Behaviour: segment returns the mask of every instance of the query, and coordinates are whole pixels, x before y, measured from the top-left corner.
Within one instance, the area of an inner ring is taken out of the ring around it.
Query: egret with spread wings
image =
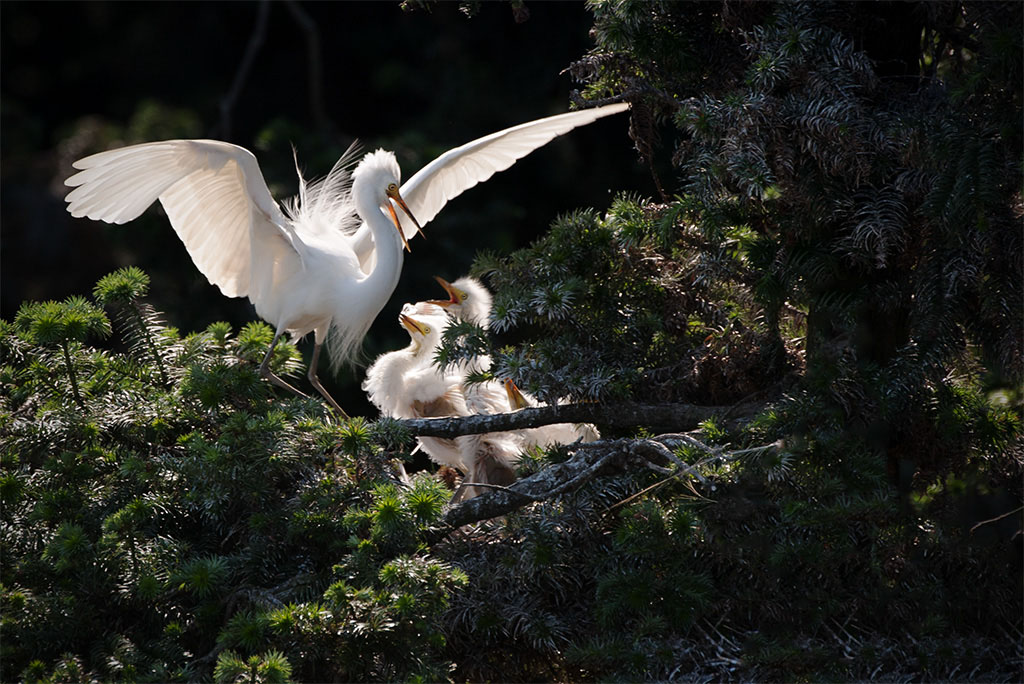
[[[403,261],[402,247],[453,198],[563,133],[629,107],[625,103],[553,116],[500,131],[445,152],[402,185],[394,153],[379,150],[369,154],[351,171],[357,156],[352,147],[322,182],[308,185],[300,178],[299,198],[281,207],[272,197],[253,154],[240,146],[213,140],[175,140],[141,144],[96,154],[74,162],[79,172],[64,182],[75,188],[66,197],[71,215],[120,224],[133,220],[158,199],[198,269],[228,297],[248,297],[259,315],[275,327],[275,337],[260,367],[261,374],[283,388],[302,394],[269,369],[272,350],[285,331],[295,338],[314,332],[314,350],[308,373],[309,381],[343,417],[345,413],[318,381],[317,371],[320,349],[326,341],[334,367],[353,359],[366,332],[395,289]],[[396,211],[396,204],[412,221],[403,226]]]

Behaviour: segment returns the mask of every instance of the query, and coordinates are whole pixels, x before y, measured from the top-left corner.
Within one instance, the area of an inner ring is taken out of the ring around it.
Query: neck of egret
[[[402,197],[398,185],[400,170],[393,154],[382,149],[365,156],[353,173],[352,195],[356,211],[372,234],[376,245],[376,264],[365,277],[357,278],[352,289],[344,295],[352,298],[355,309],[352,318],[367,321],[366,329],[386,303],[397,284],[403,263],[403,249],[410,249],[396,207],[402,210],[412,222],[416,230],[421,231],[420,225]],[[365,334],[365,328],[353,336],[356,345]],[[348,356],[348,350],[343,350],[340,361]]]

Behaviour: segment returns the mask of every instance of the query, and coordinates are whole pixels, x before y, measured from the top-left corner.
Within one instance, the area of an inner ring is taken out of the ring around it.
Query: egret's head
[[[374,202],[387,211],[396,227],[406,249],[410,249],[395,208],[396,203],[414,224],[418,232],[422,233],[422,229],[400,193],[401,172],[393,152],[379,149],[365,155],[353,171],[353,193],[370,192]]]
[[[455,286],[439,276],[434,276],[436,281],[441,285],[449,296],[448,300],[429,300],[428,303],[443,307],[461,306],[469,296],[467,292]]]
[[[406,305],[399,317],[399,322],[408,332],[417,352],[422,348],[433,349],[440,341],[443,327],[447,320],[447,316],[440,309],[436,314],[429,311],[417,311]]]
[[[463,320],[467,320],[487,328],[492,306],[492,297],[489,291],[477,280],[471,277],[462,277],[450,284],[439,276],[434,277],[445,290],[450,297],[446,300],[430,300],[429,303],[444,307],[453,315]]]
[[[528,404],[523,394],[511,379],[506,379],[504,382],[504,386],[511,410],[517,410],[528,407]]]

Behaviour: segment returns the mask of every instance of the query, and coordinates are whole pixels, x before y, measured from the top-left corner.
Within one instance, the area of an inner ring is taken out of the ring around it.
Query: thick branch
[[[730,415],[753,413],[754,406],[740,411],[737,407],[703,406],[684,404],[610,404],[582,403],[524,409],[513,413],[437,418],[405,419],[396,421],[415,435],[450,438],[463,435],[523,429],[558,423],[592,423],[601,428],[631,428],[643,426],[657,430],[683,431],[696,428],[701,422],[711,418],[723,419]]]
[[[643,439],[621,439],[571,444],[570,448],[575,452],[571,458],[518,481],[509,486],[493,487],[487,492],[449,509],[440,525],[428,534],[428,543],[433,544],[461,526],[504,515],[532,502],[543,501],[577,489],[611,467],[647,467],[674,478],[692,478],[701,482],[707,482],[698,470],[707,464],[721,460],[733,460],[745,454],[783,448],[780,442],[739,450],[727,450],[721,447],[711,447],[688,435],[674,433]],[[707,451],[710,456],[692,464],[683,463],[669,448],[682,444]]]
[[[565,462],[553,465],[533,475],[517,481],[511,485],[482,494],[450,509],[445,516],[442,527],[438,529],[431,542],[438,540],[460,526],[503,515],[531,502],[544,500],[578,487],[590,480],[606,467],[623,464],[634,455],[631,447],[635,440],[602,440],[600,442],[575,445],[576,454]]]

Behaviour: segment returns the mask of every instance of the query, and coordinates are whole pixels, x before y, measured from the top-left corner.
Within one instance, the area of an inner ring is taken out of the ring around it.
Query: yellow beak
[[[406,250],[411,251],[393,204],[393,202],[398,204],[413,222],[419,234],[423,234],[422,228],[397,189],[385,192],[392,202],[388,202],[388,208],[392,219],[398,231]]]
[[[409,332],[425,336],[426,332],[422,324],[405,314],[399,314],[399,321]]]
[[[524,396],[519,389],[511,379],[505,379],[504,385],[510,406],[512,410],[517,410],[528,407],[528,404]]]
[[[449,300],[428,300],[428,303],[444,307],[461,304],[464,300],[466,296],[465,292],[454,286],[439,276],[434,276],[435,280],[445,289],[449,296]]]

